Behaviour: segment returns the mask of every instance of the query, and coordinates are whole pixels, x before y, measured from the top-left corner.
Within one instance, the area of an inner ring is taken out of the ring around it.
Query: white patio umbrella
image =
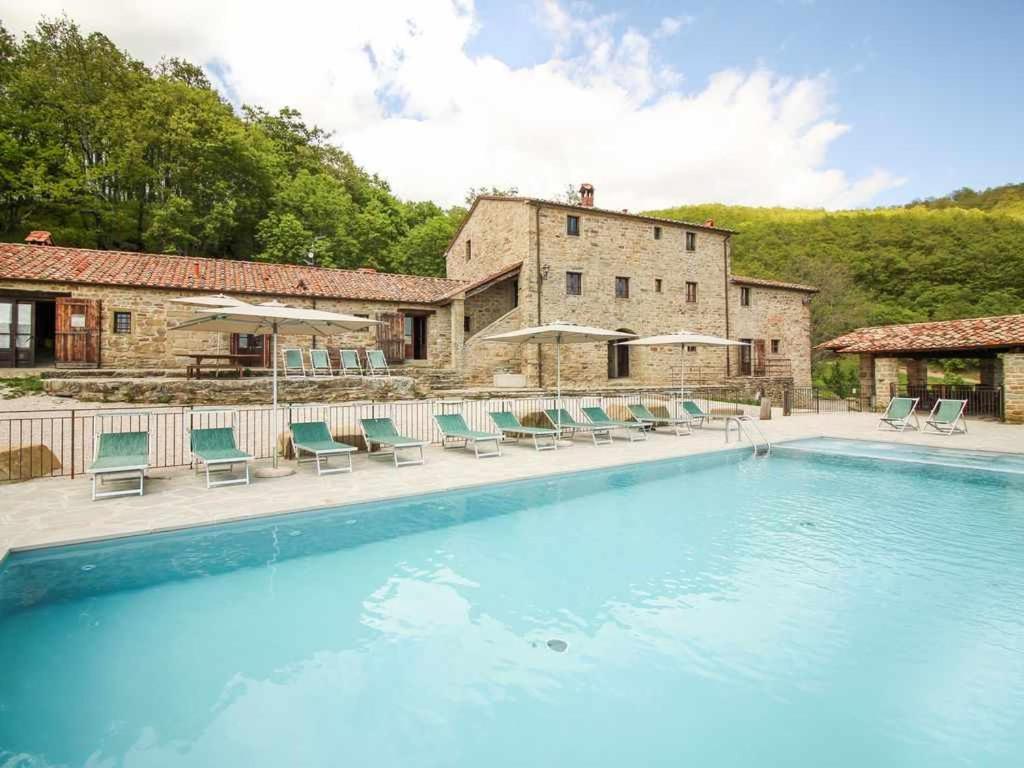
[[[273,301],[264,304],[214,308],[199,310],[198,317],[180,323],[169,330],[184,330],[255,334],[259,335],[268,334],[272,336],[272,354],[273,432],[274,438],[273,465],[276,470],[278,463],[277,437],[278,433],[278,411],[277,338],[279,334],[324,336],[340,330],[357,330],[379,323],[372,319],[314,309],[296,308]]]
[[[673,333],[633,339],[619,343],[620,345],[639,346],[678,346],[680,350],[680,362],[681,366],[680,383],[680,393],[681,401],[685,396],[685,360],[684,355],[686,346],[715,346],[719,347],[740,346],[749,346],[749,344],[720,337],[689,332],[684,330]]]
[[[561,394],[560,363],[560,348],[562,344],[570,344],[604,342],[633,337],[634,334],[578,325],[574,323],[562,321],[557,321],[543,325],[526,328],[486,337],[485,341],[512,343],[532,343],[537,344],[554,343],[556,354],[556,397],[559,419],[558,428],[560,428]]]
[[[188,296],[171,299],[172,303],[184,304],[203,308],[218,307],[226,307],[251,306],[248,302],[221,293],[212,295]],[[217,349],[221,350],[221,341],[219,338]]]

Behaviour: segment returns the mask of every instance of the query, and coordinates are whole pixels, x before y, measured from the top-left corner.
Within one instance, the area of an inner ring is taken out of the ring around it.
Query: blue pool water
[[[12,555],[0,569],[0,766],[581,766],[1015,766],[1024,763],[1024,483],[1015,476],[828,455],[803,450],[761,459],[733,453],[297,515],[167,535]]]

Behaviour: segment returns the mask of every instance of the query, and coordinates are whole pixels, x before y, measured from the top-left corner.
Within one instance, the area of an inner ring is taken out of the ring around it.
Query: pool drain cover
[[[547,646],[552,650],[560,653],[566,651],[568,647],[568,645],[566,641],[559,639],[551,639],[547,641]]]

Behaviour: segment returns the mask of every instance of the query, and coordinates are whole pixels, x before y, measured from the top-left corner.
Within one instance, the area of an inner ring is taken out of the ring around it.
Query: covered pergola
[[[839,354],[857,354],[860,360],[860,385],[863,392],[874,392],[879,407],[884,407],[899,388],[899,368],[905,364],[907,372],[907,391],[912,394],[928,391],[927,359],[976,358],[980,361],[980,383],[974,388],[979,398],[988,390],[998,395],[999,408],[1007,422],[1024,424],[1024,314],[860,328],[819,345],[817,349],[829,350]]]

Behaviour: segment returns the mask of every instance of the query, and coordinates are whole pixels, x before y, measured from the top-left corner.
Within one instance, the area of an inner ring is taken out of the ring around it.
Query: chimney
[[[24,242],[29,245],[48,246],[52,246],[53,244],[51,233],[47,231],[31,231],[25,238]]]
[[[704,225],[706,227],[713,228],[715,227],[715,223],[714,219],[710,218],[709,218],[705,220]]]
[[[594,188],[592,184],[588,183],[582,183],[579,189],[580,199],[579,205],[582,207],[592,208],[594,205]]]

